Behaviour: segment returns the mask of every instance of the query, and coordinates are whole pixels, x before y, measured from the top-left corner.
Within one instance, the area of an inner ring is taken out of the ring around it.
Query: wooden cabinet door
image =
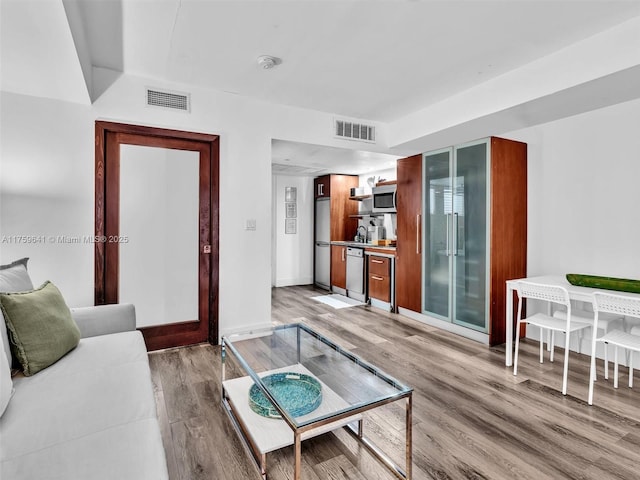
[[[335,286],[346,290],[346,246],[338,245],[331,245],[331,286]]]
[[[368,287],[369,297],[377,299],[386,302],[390,302],[391,298],[390,289],[391,284],[390,279],[390,260],[389,258],[370,255],[368,261],[368,270],[369,274],[368,279]]]
[[[397,169],[397,236],[396,259],[396,300],[397,306],[416,312],[421,312],[422,256],[421,252],[422,246],[421,230],[422,220],[422,155],[418,154],[407,158],[398,160]]]
[[[358,183],[358,177],[349,175],[330,175],[331,209],[331,241],[353,241],[358,226],[357,219],[350,216],[358,214],[358,202],[349,199],[351,188],[357,187]]]
[[[506,304],[505,281],[512,279],[527,277],[527,144],[510,140],[491,137],[491,239],[489,324],[490,346],[506,342],[505,318]]]
[[[328,175],[324,175],[326,176],[316,178],[314,181],[314,198],[319,198],[330,197],[331,193],[331,177]]]

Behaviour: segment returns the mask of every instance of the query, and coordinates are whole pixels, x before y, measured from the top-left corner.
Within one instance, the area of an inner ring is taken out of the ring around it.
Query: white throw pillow
[[[0,417],[3,414],[13,393],[13,387],[10,366],[4,351],[4,343],[0,341]],[[3,324],[1,328],[5,328]]]
[[[27,270],[27,266],[28,258],[24,258],[5,265],[0,265],[0,292],[4,293],[13,292],[28,291],[33,290],[33,285]],[[8,360],[10,367],[12,360],[8,335],[4,318],[0,310],[0,337],[4,346],[4,352]]]

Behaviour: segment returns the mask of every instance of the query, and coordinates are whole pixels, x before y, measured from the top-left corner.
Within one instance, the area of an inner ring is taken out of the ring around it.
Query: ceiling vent
[[[190,95],[185,93],[165,91],[150,88],[146,88],[146,102],[148,106],[151,106],[165,108],[190,112]]]
[[[336,137],[353,140],[364,141],[364,142],[375,143],[375,127],[358,123],[342,120],[337,120],[336,118],[334,126],[334,132]]]

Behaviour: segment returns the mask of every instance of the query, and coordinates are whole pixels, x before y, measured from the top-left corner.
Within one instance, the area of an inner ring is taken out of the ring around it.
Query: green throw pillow
[[[60,292],[51,282],[47,281],[38,289],[26,292],[8,293],[0,293],[0,305],[6,321],[11,340],[13,353],[20,363],[26,376],[30,376],[51,365],[77,346],[80,338],[80,332]]]

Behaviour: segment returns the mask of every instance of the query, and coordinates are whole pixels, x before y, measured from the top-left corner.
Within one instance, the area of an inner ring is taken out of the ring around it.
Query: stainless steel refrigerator
[[[330,198],[324,198],[315,200],[315,260],[314,283],[319,286],[330,290]]]

